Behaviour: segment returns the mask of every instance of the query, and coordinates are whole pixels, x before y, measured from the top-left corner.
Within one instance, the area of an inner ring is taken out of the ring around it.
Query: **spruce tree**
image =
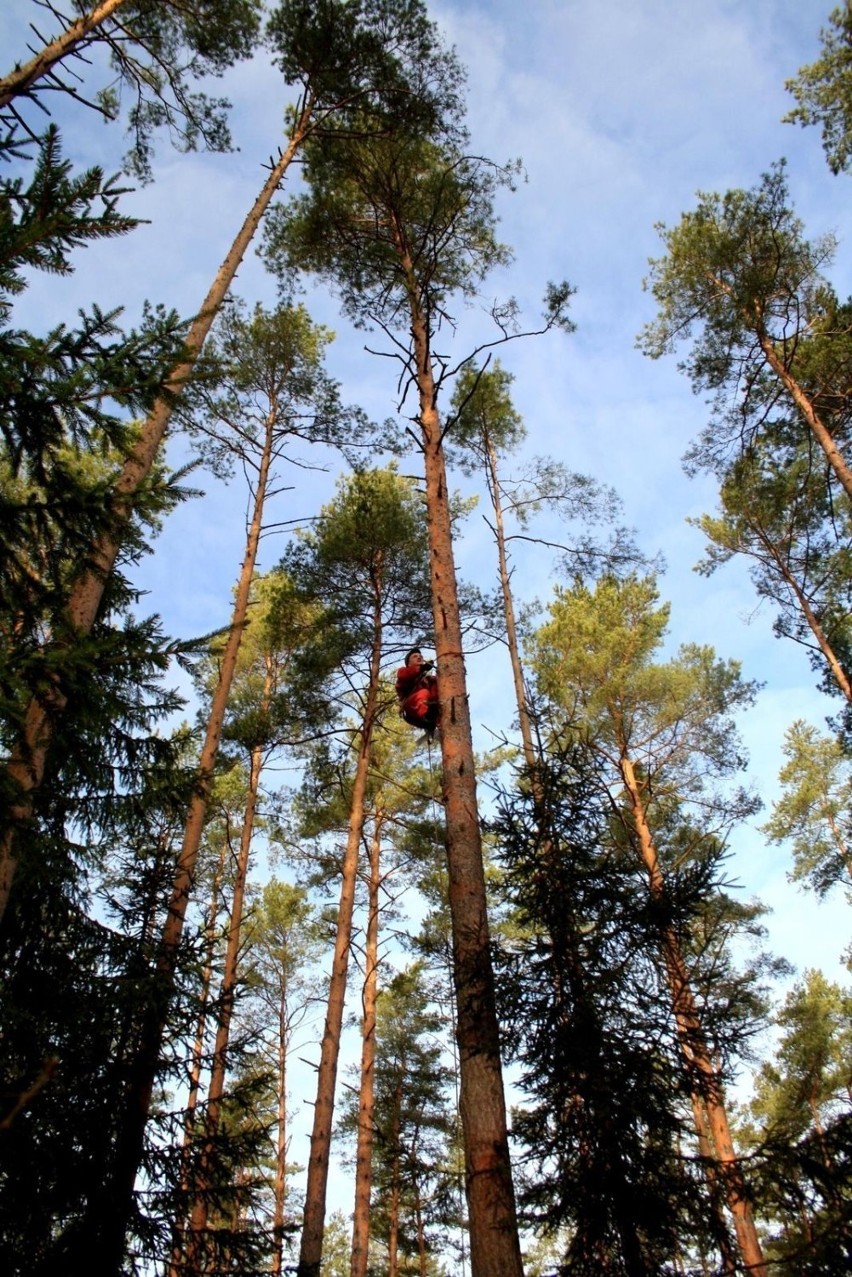
[[[663,664],[654,660],[667,625],[668,608],[656,607],[657,593],[653,578],[602,579],[592,591],[580,582],[570,590],[559,590],[548,621],[533,638],[538,684],[577,732],[587,735],[610,780],[614,811],[646,876],[650,900],[659,913],[659,949],[685,1069],[691,1079],[697,1135],[703,1139],[705,1129],[712,1135],[710,1174],[720,1180],[735,1227],[742,1260],[760,1274],[766,1271],[741,1163],[733,1145],[716,1047],[691,977],[689,947],[669,909],[670,890],[665,852],[671,814],[699,804],[698,850],[708,838],[724,837],[735,822],[754,811],[755,799],[743,790],[726,795],[713,783],[735,773],[744,765],[730,715],[753,699],[754,687],[742,681],[737,663],[718,661],[710,648],[684,645],[676,658]],[[675,827],[689,822],[680,815]]]

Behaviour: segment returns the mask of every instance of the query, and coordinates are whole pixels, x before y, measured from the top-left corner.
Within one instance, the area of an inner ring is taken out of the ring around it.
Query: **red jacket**
[[[421,667],[402,666],[398,669],[396,681],[396,691],[399,698],[402,715],[408,722],[418,726],[433,726],[437,720],[438,706],[438,688],[436,676]]]

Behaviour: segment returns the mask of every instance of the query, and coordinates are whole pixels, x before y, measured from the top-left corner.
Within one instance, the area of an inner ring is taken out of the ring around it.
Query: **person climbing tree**
[[[439,717],[438,684],[436,675],[431,673],[433,662],[424,660],[420,648],[413,648],[406,655],[404,665],[397,670],[396,691],[400,701],[400,711],[404,720],[413,726],[422,728],[430,739],[434,735]]]

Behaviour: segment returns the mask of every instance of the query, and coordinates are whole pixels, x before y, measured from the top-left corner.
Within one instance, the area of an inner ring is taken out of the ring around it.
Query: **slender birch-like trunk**
[[[722,1084],[712,1059],[690,983],[686,964],[678,937],[671,927],[666,927],[662,934],[663,954],[681,1050],[688,1073],[695,1081],[698,1098],[704,1105],[715,1151],[715,1159],[728,1206],[733,1218],[740,1253],[747,1272],[753,1277],[769,1277],[739,1161],[735,1151],[725,1107]],[[664,896],[665,883],[632,760],[622,752],[620,767],[652,896],[657,899]]]
[[[110,529],[99,535],[70,587],[64,623],[72,637],[64,641],[69,646],[92,630],[133,509],[135,496],[151,471],[171,418],[175,397],[181,394],[246,251],[297,150],[309,130],[313,98],[306,97],[287,147],[270,173],[221,266],[185,341],[185,358],[172,371],[158,399],[140,431],[136,445],[124,463],[112,491]],[[5,911],[17,867],[16,841],[18,830],[29,822],[33,814],[35,793],[42,783],[57,717],[66,709],[66,699],[57,681],[33,697],[25,710],[23,728],[10,753],[6,769],[14,797],[7,810],[0,840],[0,920]]]
[[[541,846],[542,859],[547,862],[555,856],[552,840],[547,832],[549,819],[539,771],[540,758],[534,742],[520,651],[506,544],[505,527],[496,450],[486,427],[483,432],[487,484],[494,514],[494,532],[498,555],[498,572],[523,752],[530,780],[531,792],[538,822],[544,836]],[[607,1147],[607,1153],[617,1189],[615,1196],[615,1221],[622,1250],[622,1256],[628,1277],[645,1277],[648,1271],[634,1216],[623,1208],[631,1195],[627,1173],[618,1147]],[[576,1017],[582,1017],[587,1027],[587,1041],[599,1041],[598,1016],[588,997],[585,975],[577,944],[577,937],[570,919],[564,917],[558,934],[551,933],[553,943],[567,963],[567,977]],[[599,1086],[597,1073],[592,1069],[587,1080],[593,1093],[595,1114],[605,1112],[609,1097]],[[594,1149],[585,1142],[580,1151],[581,1159],[589,1172],[594,1162]],[[566,991],[558,986],[554,992],[561,1005],[564,1001]]]
[[[370,868],[363,1004],[361,1068],[355,1176],[355,1197],[350,1277],[366,1277],[369,1251],[370,1203],[372,1180],[377,1007],[380,864],[382,813],[375,814],[375,825],[370,847]]]
[[[302,1235],[297,1277],[319,1277],[322,1254],[331,1138],[337,1073],[351,942],[359,847],[363,831],[365,798],[378,700],[382,639],[379,603],[374,614],[374,635],[370,661],[369,685],[361,728],[359,751],[353,783],[346,846],[343,858],[335,946],[329,982],[326,1018],[317,1077],[317,1092],[308,1165]]]
[[[447,477],[431,358],[428,323],[419,298],[416,276],[400,227],[396,229],[396,240],[408,294],[425,474],[435,648],[439,672],[440,720],[450,908],[452,923],[460,1072],[460,1104],[464,1137],[473,1277],[523,1277],[511,1165],[500,1053],[471,728],[464,662]]]

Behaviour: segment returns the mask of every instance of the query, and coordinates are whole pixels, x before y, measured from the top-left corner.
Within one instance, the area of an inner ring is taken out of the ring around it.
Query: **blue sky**
[[[672,604],[671,642],[710,642],[721,656],[742,660],[744,676],[766,682],[757,705],[740,723],[752,757],[752,779],[769,802],[775,790],[783,731],[798,716],[819,723],[838,706],[818,695],[804,652],[771,636],[771,613],[758,609],[744,570],[732,565],[706,581],[691,570],[702,551],[702,537],[684,521],[714,507],[713,483],[684,477],[680,458],[708,417],[672,358],[652,363],[635,349],[636,333],[653,315],[652,299],[641,289],[648,258],[660,252],[655,222],[673,223],[694,203],[694,191],[753,185],[772,162],[787,156],[791,195],[810,236],[835,231],[840,242],[832,279],[845,296],[852,245],[846,229],[851,179],[831,177],[816,132],[780,123],[791,102],[783,82],[814,56],[829,6],[793,0],[532,0],[434,4],[431,11],[469,69],[469,125],[475,150],[499,160],[521,157],[527,179],[499,201],[502,236],[515,250],[515,263],[490,283],[488,297],[514,294],[534,317],[547,280],[567,277],[577,289],[573,310],[578,332],[511,345],[500,358],[515,377],[515,400],[528,428],[527,455],[547,453],[617,489],[644,551],[664,554],[668,566],[660,591]],[[134,319],[145,297],[190,313],[197,307],[263,177],[261,165],[279,143],[287,94],[279,75],[261,59],[230,72],[222,87],[234,103],[233,127],[239,154],[181,156],[159,144],[153,185],[128,195],[125,206],[149,221],[123,241],[87,249],[69,280],[37,278],[16,309],[16,322],[41,330],[95,299],[103,306],[123,305]],[[208,498],[187,504],[169,523],[139,577],[170,633],[189,637],[225,623],[242,552],[245,494],[203,478]],[[788,855],[747,829],[734,836],[732,870],[746,892],[771,904],[770,945],[801,966],[820,965],[835,979],[849,935],[848,904],[839,898],[823,906],[787,883]],[[381,419],[395,412],[394,382],[385,362],[364,353],[365,337],[348,329],[329,293],[309,286],[305,299],[314,318],[337,330],[328,365],[343,384],[345,397]],[[117,168],[124,145],[120,130],[80,108],[61,107],[66,150],[80,161]],[[512,718],[508,664],[493,652],[470,661],[471,701],[475,724],[507,728]],[[332,490],[334,475],[299,475],[299,491],[283,496],[276,518],[308,518]],[[490,544],[476,513],[458,548],[461,569],[482,582],[491,574]],[[524,600],[548,597],[553,564],[540,550],[517,561],[516,583]],[[6,0],[0,19],[0,42],[7,64],[23,54],[22,30],[34,7],[25,0]],[[272,305],[276,289],[252,253],[238,275],[237,292]],[[461,311],[452,349],[461,356],[484,331],[482,313],[475,308]],[[270,539],[260,567],[273,567],[281,546]]]

